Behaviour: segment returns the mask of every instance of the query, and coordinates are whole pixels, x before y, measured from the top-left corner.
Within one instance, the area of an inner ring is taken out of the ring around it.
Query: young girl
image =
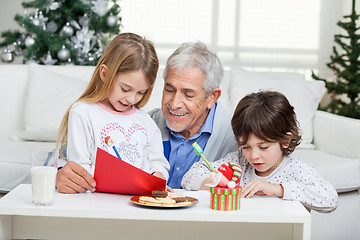
[[[159,64],[155,50],[151,42],[133,33],[123,33],[115,37],[106,48],[97,65],[91,80],[87,88],[77,101],[67,110],[60,127],[57,142],[57,146],[61,145],[61,151],[66,142],[67,161],[74,161],[86,169],[90,174],[94,173],[97,148],[104,150],[113,155],[117,156],[109,141],[109,137],[113,140],[112,144],[116,147],[121,159],[147,172],[164,179],[168,179],[169,164],[163,154],[161,135],[160,131],[149,115],[138,108],[144,106],[150,97],[154,84]]]
[[[230,162],[239,164],[243,169],[240,184],[243,188],[242,193],[242,197],[250,198],[254,195],[261,195],[276,196],[288,200],[299,200],[306,208],[315,210],[321,212],[330,212],[336,209],[338,202],[338,196],[333,186],[321,177],[319,173],[312,167],[290,155],[300,142],[300,136],[295,113],[285,96],[280,93],[271,91],[252,93],[243,98],[238,104],[231,122],[234,134],[237,142],[240,147],[238,151],[230,153],[224,158],[213,163],[215,168],[219,167],[221,164]],[[209,189],[206,185],[214,181],[214,177],[204,163],[198,162],[185,175],[182,182],[182,187],[189,190]]]

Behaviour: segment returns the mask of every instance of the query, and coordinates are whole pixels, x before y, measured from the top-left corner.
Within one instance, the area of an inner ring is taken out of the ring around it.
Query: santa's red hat
[[[228,162],[229,163],[223,164],[218,168],[218,171],[222,173],[229,181],[227,185],[228,185],[229,188],[234,188],[240,181],[242,172],[242,168],[237,164]]]

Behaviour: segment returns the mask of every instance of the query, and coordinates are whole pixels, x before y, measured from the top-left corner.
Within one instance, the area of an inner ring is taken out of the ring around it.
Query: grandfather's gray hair
[[[211,91],[219,87],[223,77],[223,69],[220,61],[216,54],[210,51],[204,43],[200,42],[193,43],[189,42],[181,44],[168,59],[166,65],[163,75],[164,79],[166,79],[169,70],[175,68],[179,71],[189,67],[197,67],[202,70],[205,75],[205,79],[203,85],[203,87],[206,93],[206,98],[210,95]]]

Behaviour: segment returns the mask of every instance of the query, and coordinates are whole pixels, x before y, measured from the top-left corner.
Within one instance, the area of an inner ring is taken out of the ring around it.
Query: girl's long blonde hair
[[[60,147],[60,153],[63,158],[66,159],[63,155],[64,146],[67,142],[68,132],[68,120],[70,110],[73,104],[80,101],[82,102],[93,103],[104,100],[109,96],[116,74],[125,72],[142,70],[149,84],[149,87],[143,97],[135,106],[139,108],[144,106],[149,99],[154,85],[159,64],[156,52],[152,42],[133,33],[121,33],[111,41],[103,53],[97,64],[94,72],[88,86],[81,96],[68,108],[62,120],[58,133],[56,144],[56,148]],[[102,81],[100,75],[100,68],[103,64],[107,67],[105,77]]]

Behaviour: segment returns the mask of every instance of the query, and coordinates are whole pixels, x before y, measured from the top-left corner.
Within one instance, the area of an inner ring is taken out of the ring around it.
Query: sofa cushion
[[[93,68],[85,67],[76,67],[72,66],[62,67],[46,67],[34,64],[29,65],[29,75],[27,93],[25,100],[24,113],[24,126],[22,130],[17,131],[13,137],[14,140],[50,141],[56,141],[57,132],[62,119],[66,111],[70,106],[82,93],[88,84]]]
[[[339,193],[342,192],[352,191],[360,188],[360,160],[332,155],[327,153],[316,150],[302,149],[296,149],[292,155],[304,161],[310,165],[315,167],[319,172],[321,176],[331,183]]]
[[[231,106],[234,111],[240,99],[246,95],[261,90],[274,90],[283,93],[288,99],[290,103],[294,108],[300,127],[302,138],[300,148],[315,148],[312,144],[313,134],[313,119],[321,98],[324,91],[324,82],[320,81],[306,81],[303,77],[299,78],[299,74],[283,73],[266,73],[246,71],[246,70],[239,68],[231,68],[230,97]]]
[[[1,140],[10,139],[14,132],[19,129],[23,126],[23,108],[25,100],[25,96],[27,87],[28,69],[28,65],[10,64],[0,64],[0,106],[1,112],[0,137]]]
[[[9,191],[16,187],[18,184],[25,183],[30,183],[30,149],[34,147],[42,147],[51,148],[55,147],[55,142],[33,142],[35,141],[18,142],[6,140],[0,140],[0,191]]]

